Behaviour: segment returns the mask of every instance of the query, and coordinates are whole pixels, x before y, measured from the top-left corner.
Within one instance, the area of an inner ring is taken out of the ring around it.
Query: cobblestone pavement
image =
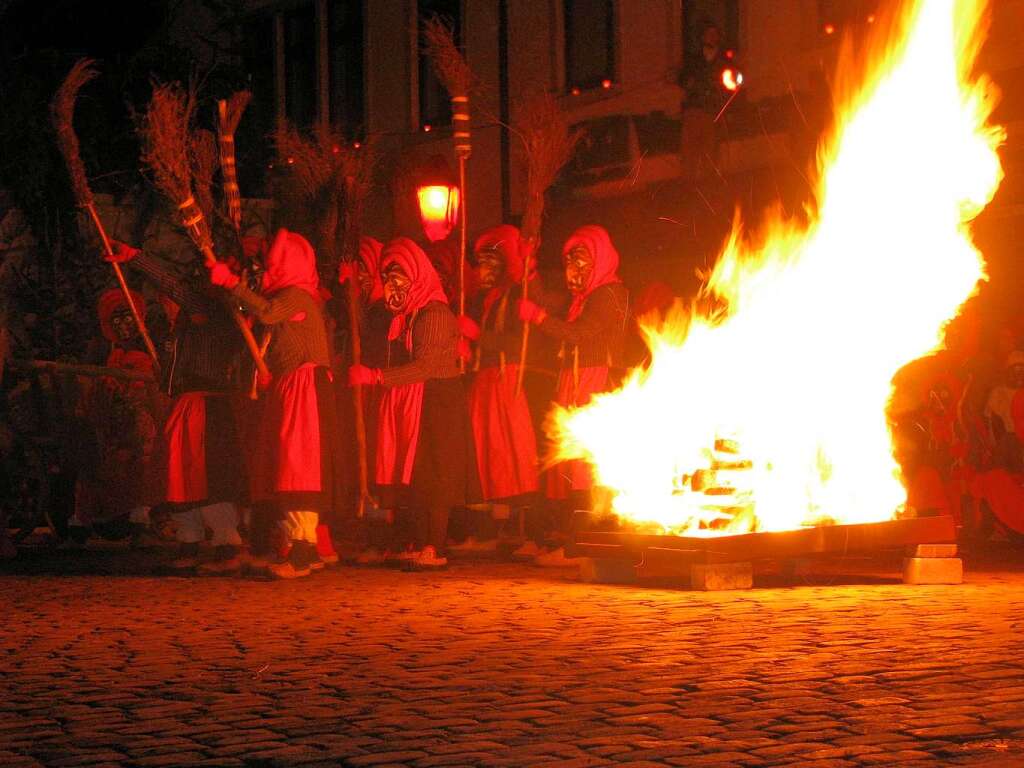
[[[717,593],[580,583],[567,571],[546,571],[509,563],[463,563],[437,574],[341,568],[293,583],[94,573],[68,552],[71,566],[0,569],[0,765],[334,765],[757,766],[1024,765],[1024,575],[1021,568],[968,572],[969,583],[955,587],[909,587],[885,578]]]

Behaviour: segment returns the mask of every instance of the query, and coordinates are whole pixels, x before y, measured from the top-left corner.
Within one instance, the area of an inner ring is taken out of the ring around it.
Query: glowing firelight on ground
[[[753,236],[743,232],[738,220],[695,310],[677,310],[660,328],[645,327],[654,360],[647,371],[633,371],[622,388],[577,411],[555,411],[549,423],[560,459],[584,458],[593,464],[599,484],[612,490],[614,512],[653,529],[698,535],[789,529],[828,522],[874,522],[892,518],[906,502],[885,413],[893,375],[907,363],[939,347],[943,328],[984,277],[983,258],[971,242],[969,223],[991,200],[1003,175],[996,152],[1004,131],[987,124],[996,96],[990,81],[972,72],[988,18],[983,0],[919,0],[905,4],[898,18],[878,18],[874,39],[856,52],[845,42],[836,81],[836,124],[819,147],[815,201],[799,221],[772,214]]]

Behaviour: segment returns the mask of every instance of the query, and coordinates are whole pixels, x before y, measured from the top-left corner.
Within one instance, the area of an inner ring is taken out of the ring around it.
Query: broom
[[[82,58],[76,62],[59,88],[50,104],[51,117],[59,148],[68,169],[76,204],[87,212],[100,239],[105,253],[108,257],[113,255],[111,243],[96,209],[93,195],[88,183],[84,165],[80,155],[79,142],[73,126],[73,113],[79,90],[98,75],[93,60]],[[134,302],[124,277],[120,264],[110,261],[118,283],[156,370],[160,369],[156,351],[143,318]]]
[[[238,184],[234,135],[243,114],[252,97],[250,91],[237,91],[228,100],[218,100],[218,132],[219,158],[224,196],[228,212],[228,217],[238,237],[240,238],[242,217],[240,190]]]
[[[192,169],[189,162],[191,142],[188,128],[194,105],[194,93],[190,91],[186,94],[179,84],[154,84],[154,93],[140,129],[140,134],[143,141],[143,160],[152,170],[156,184],[178,209],[182,226],[204,258],[205,266],[210,267],[216,262],[210,226],[192,191]],[[237,308],[231,305],[230,310],[261,375],[266,377],[270,375],[251,330]]]
[[[426,53],[437,75],[449,93],[452,111],[454,148],[459,167],[459,186],[461,211],[460,224],[460,244],[458,269],[459,301],[459,315],[465,315],[465,269],[467,246],[467,207],[466,164],[471,152],[469,101],[469,92],[474,80],[473,73],[463,55],[456,46],[452,29],[436,16],[425,21],[423,31]],[[460,371],[465,372],[465,362],[460,359]]]
[[[366,196],[371,184],[374,165],[376,161],[376,149],[372,143],[361,148],[346,146],[341,153],[341,174],[343,179],[345,196],[345,217],[342,242],[342,257],[349,261],[356,262],[359,256],[362,217]],[[368,455],[361,385],[357,384],[353,386],[353,397],[358,460],[360,498],[357,509],[357,516],[361,518],[365,513],[367,502],[375,508],[376,502],[369,494],[368,471]],[[348,282],[348,314],[352,344],[352,361],[354,365],[361,365],[360,308],[360,294],[358,280],[351,278]]]
[[[551,94],[543,94],[528,101],[520,112],[517,131],[525,146],[528,173],[527,196],[522,223],[521,233],[526,245],[522,283],[522,298],[528,299],[529,263],[538,244],[545,203],[545,194],[571,156],[581,134],[570,134],[567,117]],[[523,323],[519,365],[517,375],[516,394],[522,391],[529,341],[530,323]]]

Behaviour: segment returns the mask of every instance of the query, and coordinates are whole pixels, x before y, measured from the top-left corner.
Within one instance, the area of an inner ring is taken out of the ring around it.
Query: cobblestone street
[[[1024,575],[1018,565],[971,569],[962,587],[909,587],[892,578],[826,580],[719,593],[580,583],[572,572],[493,562],[462,562],[436,575],[343,567],[292,583],[131,575],[115,576],[91,566],[127,553],[62,553],[48,557],[86,564],[67,575],[37,562],[0,567],[0,765],[342,765],[753,766],[1024,765]]]

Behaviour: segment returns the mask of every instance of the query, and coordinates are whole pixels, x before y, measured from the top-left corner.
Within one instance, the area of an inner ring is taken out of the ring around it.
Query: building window
[[[237,164],[240,188],[244,196],[260,196],[264,194],[267,167],[272,160],[272,145],[266,138],[275,130],[276,104],[274,73],[274,21],[272,16],[257,16],[244,24],[241,30],[241,53],[246,79],[245,87],[252,93],[252,99],[238,127],[236,135]]]
[[[566,80],[567,90],[594,88],[611,83],[614,79],[615,43],[614,0],[564,0],[564,11]]]
[[[715,27],[720,33],[720,47],[723,54],[726,50],[736,51],[738,46],[739,19],[738,0],[687,0],[683,5],[683,24],[684,66],[689,66],[698,61],[703,55],[704,37],[709,27]]]
[[[317,39],[315,9],[311,2],[288,12],[284,15],[285,59],[285,116],[292,125],[302,128],[312,127],[317,115],[317,59],[316,55]]]
[[[345,2],[332,2],[329,7],[328,18],[329,28],[328,37],[330,76],[330,102],[331,123],[342,130],[346,137],[362,136],[365,122],[364,93],[363,20],[363,2],[349,0]]]
[[[417,8],[420,33],[418,41],[419,47],[418,59],[419,105],[419,119],[421,128],[451,125],[451,108],[449,95],[435,73],[433,67],[424,52],[425,41],[422,34],[422,25],[425,20],[435,17],[442,19],[453,31],[456,45],[462,49],[462,25],[461,0],[418,0]]]

